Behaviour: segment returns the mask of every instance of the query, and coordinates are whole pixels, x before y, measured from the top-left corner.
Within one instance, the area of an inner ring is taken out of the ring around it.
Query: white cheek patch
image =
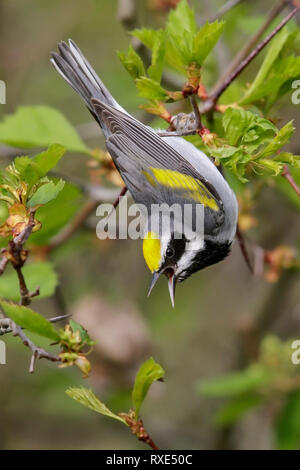
[[[180,277],[180,273],[181,273],[189,268],[194,258],[196,253],[204,249],[204,241],[202,236],[198,237],[199,236],[195,236],[194,239],[187,241],[186,244],[185,250],[178,262],[177,269],[175,273],[175,275]]]
[[[168,245],[170,241],[170,237],[163,236],[160,240],[161,242],[161,260],[160,267],[162,266],[165,260],[165,255]]]

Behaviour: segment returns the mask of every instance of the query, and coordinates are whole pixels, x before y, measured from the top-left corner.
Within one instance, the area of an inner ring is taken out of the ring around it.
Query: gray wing
[[[151,184],[153,177],[150,168],[167,169],[191,176],[199,183],[199,190],[206,191],[209,198],[213,198],[219,207],[219,211],[212,211],[209,207],[205,207],[205,231],[211,232],[221,226],[224,219],[223,204],[215,188],[180,154],[153,131],[130,116],[102,103],[93,100],[95,112],[110,130],[111,134],[106,141],[107,148],[113,159],[135,201],[146,205],[167,203],[171,205],[175,203],[179,204],[190,203],[195,205],[195,200],[189,199],[188,192],[183,189],[174,189],[159,183]]]
[[[129,115],[118,110],[97,100],[92,100],[95,112],[110,130],[111,134],[106,141],[108,149],[111,153],[115,163],[123,176],[123,172],[127,171],[127,179],[132,171],[136,168],[139,170],[139,179],[141,179],[140,170],[147,170],[152,167],[156,168],[173,170],[183,174],[192,176],[203,184],[214,198],[221,208],[222,202],[215,187],[205,178],[179,153],[152,130]],[[137,175],[134,171],[135,179],[136,180]]]

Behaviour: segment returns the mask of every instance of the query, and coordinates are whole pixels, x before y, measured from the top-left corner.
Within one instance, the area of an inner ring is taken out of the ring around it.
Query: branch
[[[17,274],[19,282],[19,287],[21,299],[20,300],[20,304],[25,306],[30,304],[32,298],[37,296],[40,294],[39,287],[37,287],[31,294],[28,290],[24,276],[22,272],[21,266],[15,266],[14,268]]]
[[[17,274],[19,283],[20,297],[20,305],[29,305],[32,298],[39,295],[39,288],[37,287],[34,292],[30,293],[27,287],[25,279],[22,272],[22,268],[26,260],[28,255],[28,251],[24,250],[23,247],[31,233],[35,223],[34,217],[35,215],[35,210],[31,209],[28,223],[24,230],[18,235],[10,241],[7,248],[2,250],[3,257],[0,263],[0,275],[2,275],[8,263],[10,261]]]
[[[0,318],[0,336],[2,336],[6,334],[14,332],[11,326],[11,324],[12,320],[8,318],[4,317],[6,318]],[[65,314],[67,315],[63,315],[51,318],[48,321],[52,323],[56,323],[63,320],[68,318],[72,316],[72,314]]]
[[[287,165],[284,165],[282,173],[282,177],[284,177],[288,182],[293,189],[300,198],[300,189],[291,174]]]
[[[0,332],[4,334],[10,332],[15,336],[17,336],[20,338],[24,345],[31,349],[32,353],[29,370],[30,374],[34,372],[36,360],[39,359],[44,358],[50,361],[55,362],[60,362],[61,360],[59,356],[52,355],[42,348],[35,345],[26,335],[20,326],[19,326],[9,318],[4,319],[0,320]]]
[[[214,87],[212,94],[216,91],[226,79],[239,65],[248,55],[255,46],[259,40],[263,35],[273,21],[283,10],[288,2],[287,0],[281,0],[273,6],[264,22],[257,32],[252,36],[246,44],[239,52],[234,58],[228,67],[223,75],[218,81]]]
[[[217,90],[210,95],[208,100],[210,105],[211,110],[217,102],[220,97],[230,85],[252,61],[264,48],[271,40],[296,14],[299,10],[300,7],[296,6],[276,27],[251,53],[247,56],[227,78],[225,78],[224,82],[219,86]]]
[[[31,209],[30,212],[29,222],[28,223],[24,230],[18,235],[14,238],[13,243],[16,249],[20,250],[27,240],[31,233],[34,226],[34,218],[36,210],[37,209]]]
[[[248,252],[246,246],[244,237],[238,225],[237,224],[236,236],[238,240],[239,245],[243,256],[251,274],[254,274],[253,268],[251,264]]]
[[[116,209],[119,204],[120,200],[126,193],[128,189],[126,186],[124,186],[117,197],[113,203],[114,210],[115,209]]]

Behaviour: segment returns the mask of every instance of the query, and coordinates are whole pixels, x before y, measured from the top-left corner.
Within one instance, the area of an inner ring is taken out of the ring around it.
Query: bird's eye
[[[168,247],[166,251],[166,256],[168,257],[172,257],[174,254],[174,250],[172,249],[174,248]]]

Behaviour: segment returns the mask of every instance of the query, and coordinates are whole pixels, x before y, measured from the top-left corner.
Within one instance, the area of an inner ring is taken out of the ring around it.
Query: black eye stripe
[[[184,252],[185,250],[186,242],[184,238],[178,239],[172,238],[170,241],[166,250],[166,255],[168,258],[171,257],[175,260],[178,261]]]
[[[174,249],[170,246],[169,245],[166,251],[166,256],[168,257],[172,257],[174,254]]]

